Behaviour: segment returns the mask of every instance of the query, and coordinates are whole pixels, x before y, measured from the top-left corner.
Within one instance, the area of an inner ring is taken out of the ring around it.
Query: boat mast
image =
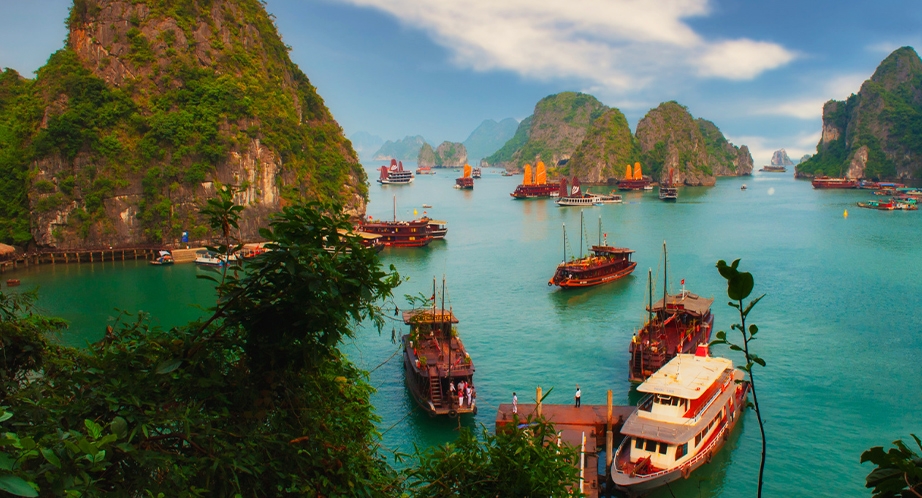
[[[581,209],[580,213],[581,217],[581,221],[580,242],[580,257],[581,259],[584,255],[583,248],[583,237],[584,225],[583,216],[583,212]]]
[[[663,290],[664,294],[663,301],[663,314],[662,327],[665,331],[665,325],[667,305],[667,287],[668,283],[667,274],[667,254],[666,243],[665,239],[663,244],[664,252],[664,285]]]
[[[652,286],[652,268],[648,268],[648,289],[649,295],[648,318],[648,323],[652,323],[652,313],[653,315],[652,306],[653,289]]]
[[[563,228],[563,261],[565,264],[566,260],[566,247],[567,243],[566,238],[566,234],[565,223],[562,224]]]
[[[447,377],[449,382],[452,382],[451,371],[452,364],[451,357],[452,348],[451,341],[451,321],[449,317],[448,347],[448,372]],[[443,273],[443,279],[442,294],[441,299],[442,305],[440,323],[440,329],[444,329],[444,314],[445,292],[445,276]]]
[[[393,198],[393,221],[396,222],[396,195],[394,195]]]
[[[599,219],[599,226],[598,233],[599,241],[598,245],[601,246],[602,244],[601,239],[602,241],[602,234],[601,230],[602,226],[602,219],[600,214]]]

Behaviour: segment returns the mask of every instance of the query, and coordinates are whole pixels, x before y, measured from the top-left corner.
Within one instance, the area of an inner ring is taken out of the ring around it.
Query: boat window
[[[643,449],[644,443],[644,439],[640,438],[636,438],[635,441],[635,448],[638,449]]]
[[[676,455],[675,459],[677,460],[681,458],[687,454],[688,450],[688,443],[685,443],[685,444],[677,446]]]
[[[652,452],[656,451],[657,443],[656,441],[650,440],[646,440],[645,450],[648,451]]]
[[[665,455],[667,454],[668,445],[666,443],[660,442],[659,445],[659,453]]]

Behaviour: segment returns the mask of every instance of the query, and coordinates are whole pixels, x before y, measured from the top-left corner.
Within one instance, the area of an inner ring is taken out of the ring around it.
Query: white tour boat
[[[642,383],[637,390],[648,394],[624,423],[621,433],[625,436],[613,459],[611,473],[613,481],[618,488],[630,495],[639,495],[680,478],[686,478],[698,467],[709,462],[726,441],[745,405],[749,387],[742,371],[734,368],[731,360],[708,356],[708,345],[700,345],[695,354],[679,354]]]

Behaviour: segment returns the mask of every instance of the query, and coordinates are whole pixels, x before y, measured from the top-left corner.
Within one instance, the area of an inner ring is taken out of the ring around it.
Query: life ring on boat
[[[688,466],[681,468],[681,473],[683,478],[687,479],[690,473],[690,469]]]
[[[458,415],[457,411],[453,410],[448,411],[448,415],[450,418],[454,418]]]
[[[707,463],[711,463],[712,458],[713,454],[713,451],[709,451],[707,455],[706,461]]]

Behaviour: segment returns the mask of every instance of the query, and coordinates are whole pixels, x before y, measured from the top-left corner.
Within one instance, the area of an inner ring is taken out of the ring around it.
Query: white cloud
[[[755,136],[727,136],[728,141],[736,145],[747,145],[753,158],[755,169],[759,169],[762,165],[769,164],[774,151],[784,148],[791,159],[796,161],[806,154],[814,155],[816,151],[816,146],[820,139],[821,132],[817,131],[788,136],[773,137]]]
[[[812,95],[779,102],[778,101],[763,105],[752,112],[758,115],[766,115],[787,116],[802,119],[810,119],[821,118],[823,106],[829,99],[844,100],[850,95],[859,91],[862,83],[870,77],[868,75],[855,73],[826,78],[824,83],[820,85],[814,90],[810,92]]]
[[[631,90],[648,81],[694,75],[735,80],[752,79],[765,71],[785,65],[797,55],[777,44],[746,39],[709,41],[684,21],[689,18],[708,15],[710,6],[708,0],[579,0],[566,2],[558,0],[434,0],[427,2],[416,0],[339,0],[361,6],[374,8],[390,14],[409,26],[423,31],[451,52],[455,64],[481,71],[508,70],[529,78],[547,80],[563,77],[580,79],[594,86],[603,86],[618,90]]]

